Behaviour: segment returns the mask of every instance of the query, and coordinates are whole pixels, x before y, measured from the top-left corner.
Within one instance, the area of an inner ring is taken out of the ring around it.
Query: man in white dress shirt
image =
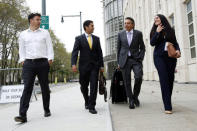
[[[49,110],[50,98],[50,92],[49,87],[48,76],[50,65],[51,65],[54,58],[54,55],[52,43],[49,32],[46,30],[39,28],[41,23],[41,15],[37,13],[33,13],[28,16],[29,23],[30,25],[29,29],[26,30],[22,32],[21,33],[19,37],[19,50],[20,62],[23,66],[23,70],[22,75],[24,82],[24,89],[20,102],[19,116],[15,117],[15,121],[18,122],[23,122],[21,123],[27,122],[27,111],[29,107],[29,104],[33,89],[35,78],[37,76],[39,80],[41,86],[43,103],[44,109],[44,116],[46,117],[51,116],[50,109]]]

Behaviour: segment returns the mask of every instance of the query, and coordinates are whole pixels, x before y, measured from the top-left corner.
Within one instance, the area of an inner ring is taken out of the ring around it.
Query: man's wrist
[[[22,58],[22,59],[19,60],[19,63],[21,63],[25,61],[26,60]]]

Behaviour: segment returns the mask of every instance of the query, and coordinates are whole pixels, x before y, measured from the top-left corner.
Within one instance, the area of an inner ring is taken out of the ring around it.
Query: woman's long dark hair
[[[164,15],[160,14],[155,15],[158,16],[160,18],[162,25],[163,27],[164,25],[164,28],[161,32],[163,39],[164,37],[164,36],[166,37],[164,38],[170,42],[174,41],[176,39],[174,30],[169,23],[167,19]],[[154,21],[154,23],[150,33],[150,38],[151,40],[153,36],[156,31],[157,28],[157,24],[156,26]]]

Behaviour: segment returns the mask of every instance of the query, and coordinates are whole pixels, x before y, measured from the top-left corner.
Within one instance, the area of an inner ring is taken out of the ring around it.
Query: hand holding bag
[[[176,50],[172,43],[170,42],[166,42],[167,46],[168,56],[172,58],[180,58],[179,54],[178,56]]]

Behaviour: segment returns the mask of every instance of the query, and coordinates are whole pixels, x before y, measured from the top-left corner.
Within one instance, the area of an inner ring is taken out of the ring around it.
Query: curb
[[[107,128],[107,131],[114,131],[113,122],[112,121],[112,117],[110,109],[109,102],[107,102],[107,111],[108,117],[107,124],[108,122],[107,126],[108,124]]]

